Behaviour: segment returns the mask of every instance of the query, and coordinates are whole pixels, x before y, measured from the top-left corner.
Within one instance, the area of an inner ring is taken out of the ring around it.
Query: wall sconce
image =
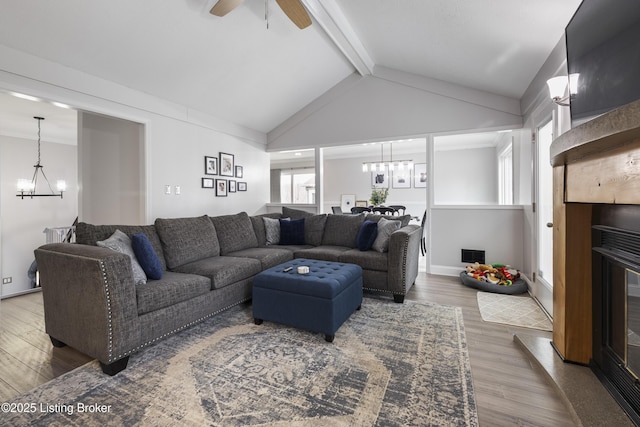
[[[569,106],[568,101],[571,95],[577,94],[578,88],[579,73],[575,73],[568,76],[558,76],[548,79],[547,83],[551,99],[557,104],[561,106]],[[565,96],[567,85],[569,86],[569,95]]]
[[[49,181],[44,173],[43,168],[40,162],[40,154],[41,152],[40,147],[41,121],[45,119],[42,117],[34,117],[38,122],[37,158],[37,162],[34,166],[35,170],[31,180],[25,179],[18,179],[17,186],[18,196],[22,199],[29,196],[30,198],[37,197],[54,196],[63,198],[63,194],[66,189],[66,182],[62,180],[57,180],[57,193],[53,190]],[[51,193],[37,193],[36,190],[39,173],[41,174],[45,181]]]

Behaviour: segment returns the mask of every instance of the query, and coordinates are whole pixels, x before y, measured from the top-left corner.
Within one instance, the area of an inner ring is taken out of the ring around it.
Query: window
[[[301,169],[281,170],[280,179],[280,193],[281,203],[306,204],[315,204],[315,170],[311,168],[309,169]]]

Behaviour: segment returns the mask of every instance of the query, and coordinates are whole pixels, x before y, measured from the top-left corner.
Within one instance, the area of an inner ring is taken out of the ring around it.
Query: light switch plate
[[[176,195],[180,195],[181,193],[181,186],[177,185],[175,187],[175,193]]]
[[[170,195],[171,193],[171,185],[165,185],[165,190],[164,192],[166,195]]]

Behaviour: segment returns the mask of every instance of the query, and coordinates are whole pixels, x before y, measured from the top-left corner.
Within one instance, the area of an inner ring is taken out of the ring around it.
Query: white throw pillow
[[[278,245],[280,240],[280,224],[279,219],[270,218],[266,217],[263,217],[265,228],[265,237],[267,245]]]
[[[119,230],[116,230],[109,238],[103,241],[98,241],[96,242],[98,246],[107,248],[128,255],[131,259],[134,283],[137,285],[140,284],[145,284],[147,281],[147,277],[137,259],[133,250],[131,240],[126,234]]]

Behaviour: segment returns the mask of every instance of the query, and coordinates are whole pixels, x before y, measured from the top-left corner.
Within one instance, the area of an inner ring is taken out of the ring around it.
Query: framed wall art
[[[243,178],[243,166],[235,166],[235,177],[238,178]]]
[[[234,167],[234,155],[226,153],[221,152],[219,153],[220,167],[220,176],[226,176],[233,177],[235,172]]]
[[[236,181],[234,180],[229,180],[228,183],[228,192],[232,193],[235,192],[236,192]]]
[[[356,199],[356,195],[354,194],[342,194],[341,197],[341,206],[342,212],[346,212],[347,213],[351,212],[351,207],[352,209],[355,205]]]
[[[224,197],[227,196],[227,180],[223,179],[215,179],[216,196],[220,197]]]
[[[205,174],[208,175],[217,175],[218,173],[218,161],[217,157],[205,156]]]
[[[202,178],[202,180],[201,184],[202,188],[213,189],[214,187],[214,179],[212,178]]]
[[[375,171],[371,172],[371,184],[372,188],[389,188],[389,172],[386,166],[383,171]]]
[[[414,188],[426,188],[427,184],[427,174],[426,163],[420,163],[414,165]]]
[[[410,170],[404,170],[402,171],[392,171],[392,188],[411,188],[411,175]]]
[[[237,185],[237,191],[247,191],[247,182],[238,182]]]

